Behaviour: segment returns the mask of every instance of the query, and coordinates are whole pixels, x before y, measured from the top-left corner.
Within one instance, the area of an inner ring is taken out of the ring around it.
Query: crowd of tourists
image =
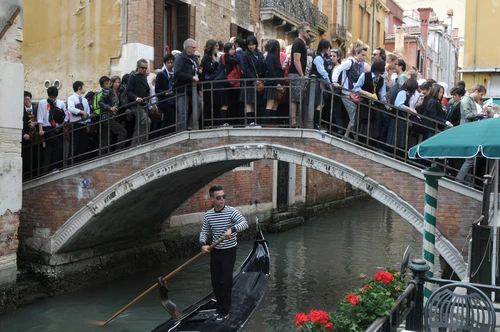
[[[352,43],[344,56],[339,49],[333,48],[328,40],[321,38],[315,51],[310,50],[310,25],[304,21],[297,28],[298,36],[291,46],[279,39],[268,39],[260,50],[256,37],[234,37],[226,43],[212,39],[207,41],[201,54],[196,41],[190,38],[183,42],[183,51],[174,50],[163,57],[163,68],[150,73],[148,61],[140,59],[132,72],[123,76],[102,76],[99,80],[101,91],[86,91],[84,82],[78,81],[73,82],[73,94],[64,102],[58,98],[58,88],[52,87],[47,88],[47,98],[33,104],[31,92],[24,92],[23,166],[25,178],[40,175],[68,164],[79,162],[98,155],[136,145],[156,137],[193,128],[193,102],[197,105],[200,128],[225,125],[256,126],[301,126],[300,110],[314,100],[314,127],[325,131],[323,123],[333,123],[337,135],[350,139],[358,133],[377,148],[398,147],[404,154],[406,149],[442,130],[484,117],[493,116],[489,109],[483,109],[481,101],[487,90],[483,85],[475,85],[467,91],[463,80],[449,90],[447,83],[422,78],[415,68],[408,68],[404,59],[379,47],[373,50],[370,65],[366,60],[368,49],[358,42]],[[456,178],[463,182],[472,166],[469,159],[462,167],[457,160],[453,166],[460,170]],[[311,89],[310,78],[316,78],[315,89]]]

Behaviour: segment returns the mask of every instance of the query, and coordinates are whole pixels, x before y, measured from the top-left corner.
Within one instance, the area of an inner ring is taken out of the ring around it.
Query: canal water
[[[269,288],[264,299],[245,328],[245,332],[273,332],[296,331],[293,318],[297,312],[307,311],[312,308],[332,311],[344,292],[362,285],[359,276],[362,272],[370,277],[379,269],[386,267],[399,267],[406,245],[411,245],[411,258],[421,258],[422,236],[409,224],[388,208],[373,200],[369,200],[361,205],[313,219],[302,226],[279,234],[265,234],[270,246],[272,276]],[[166,275],[188,259],[181,258],[173,261],[167,267],[127,276],[122,279],[66,294],[24,307],[12,313],[0,316],[0,332],[60,332],[65,331],[80,332],[95,331],[124,332],[149,331],[167,319],[168,315],[159,302],[159,296],[154,290],[106,326],[94,325],[100,321],[105,321],[137,296],[154,284],[160,275]],[[169,281],[170,297],[180,308],[184,308],[210,291],[209,258],[206,254],[188,266]],[[237,265],[245,259],[252,246],[251,240],[239,243]]]

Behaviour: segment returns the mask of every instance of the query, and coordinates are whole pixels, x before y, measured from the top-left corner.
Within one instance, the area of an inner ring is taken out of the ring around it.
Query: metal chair
[[[424,317],[425,331],[443,331],[443,328],[456,329],[467,331],[495,331],[496,318],[493,304],[486,294],[479,289],[467,283],[458,282],[443,286],[435,290],[431,295],[425,305],[424,312]],[[465,288],[465,294],[456,293],[455,288]]]

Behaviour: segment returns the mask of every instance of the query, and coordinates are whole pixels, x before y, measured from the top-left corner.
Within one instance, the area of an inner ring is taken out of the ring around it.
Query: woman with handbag
[[[240,59],[242,74],[242,78],[247,79],[253,79],[251,80],[242,82],[242,88],[240,94],[240,101],[245,102],[246,115],[247,121],[249,126],[255,126],[255,121],[256,115],[255,110],[258,103],[262,100],[262,96],[256,92],[260,91],[263,84],[262,79],[265,75],[265,67],[263,54],[257,49],[258,43],[255,36],[249,36],[247,39],[247,50],[241,54]]]
[[[212,118],[219,118],[219,107],[213,104],[214,84],[213,80],[215,80],[219,63],[217,59],[218,47],[217,41],[213,39],[208,39],[204,48],[204,54],[201,61],[202,76],[202,81],[208,81],[202,84],[203,90],[203,124],[204,128],[212,127]]]
[[[276,124],[277,122],[276,115],[277,117],[277,110],[280,102],[282,102],[286,98],[284,84],[284,74],[280,60],[280,45],[278,41],[274,39],[270,39],[267,44],[268,53],[265,59],[265,62],[267,70],[266,78],[279,78],[279,80],[265,80],[264,100],[266,100],[266,107],[262,124]]]
[[[320,117],[321,111],[324,105],[323,93],[324,89],[328,95],[331,90],[330,79],[327,71],[328,63],[326,60],[326,57],[330,50],[331,44],[327,39],[321,39],[318,45],[318,49],[316,55],[313,60],[312,66],[311,68],[310,77],[316,77],[319,79],[316,85],[314,102],[315,111],[314,114],[314,125],[316,129],[320,129]],[[312,93],[308,88],[307,93],[306,101],[309,101],[309,93]]]

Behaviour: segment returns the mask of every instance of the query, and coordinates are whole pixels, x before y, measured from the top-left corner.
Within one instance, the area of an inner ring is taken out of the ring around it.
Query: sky
[[[464,36],[465,17],[465,10],[466,0],[394,0],[405,10],[416,10],[419,8],[425,8],[429,7],[434,9],[434,11],[437,15],[440,21],[444,21],[447,22],[447,10],[451,8],[454,12],[453,21],[453,28],[459,28],[458,34],[459,38]]]

